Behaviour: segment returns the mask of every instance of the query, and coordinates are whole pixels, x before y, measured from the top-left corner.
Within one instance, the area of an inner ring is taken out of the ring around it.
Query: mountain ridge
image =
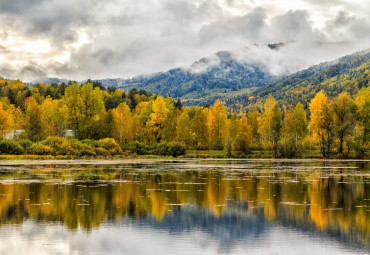
[[[265,65],[255,62],[243,62],[238,60],[238,56],[229,51],[220,51],[208,57],[201,58],[188,67],[174,68],[167,71],[144,75],[140,75],[129,79],[119,78],[97,79],[93,81],[101,82],[104,87],[116,87],[128,91],[134,88],[146,90],[146,91],[163,96],[170,96],[176,99],[181,99],[184,105],[200,105],[211,104],[217,100],[225,101],[228,105],[237,104],[245,106],[259,102],[266,98],[267,95],[271,94],[279,100],[283,97],[290,97],[295,95],[289,92],[289,87],[293,89],[302,88],[311,85],[317,85],[326,80],[335,76],[341,75],[347,72],[352,68],[357,67],[370,60],[370,50],[364,50],[329,61],[321,63],[291,74],[278,76],[271,73]],[[67,83],[67,79],[48,78],[46,82],[53,83]],[[267,46],[273,50],[277,50],[286,44],[280,43]],[[256,100],[249,101],[249,97],[256,98]],[[299,100],[292,100],[293,103]]]

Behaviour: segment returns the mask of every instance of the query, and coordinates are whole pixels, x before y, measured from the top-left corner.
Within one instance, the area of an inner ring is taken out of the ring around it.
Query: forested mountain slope
[[[165,96],[170,96],[174,98],[180,98],[185,105],[198,105],[211,104],[218,99],[223,99],[225,95],[232,96],[238,91],[249,92],[253,89],[264,86],[276,79],[263,65],[257,64],[240,63],[235,59],[231,53],[226,51],[217,53],[211,58],[204,58],[196,62],[190,68],[182,68],[172,69],[168,71],[146,76],[139,76],[135,78],[125,80],[123,79],[111,79],[99,80],[105,86],[116,86],[127,91],[132,88],[143,89],[149,92]]]
[[[370,52],[366,51],[343,57],[337,60],[310,67],[307,69],[282,78],[276,81],[271,83],[267,86],[260,88],[251,93],[233,97],[227,100],[227,104],[236,108],[239,106],[250,108],[256,106],[262,106],[262,104],[269,95],[272,95],[281,105],[296,104],[299,102],[307,106],[308,102],[321,90],[325,91],[329,97],[334,97],[344,91],[349,92],[353,97],[363,87],[369,87],[370,71]]]

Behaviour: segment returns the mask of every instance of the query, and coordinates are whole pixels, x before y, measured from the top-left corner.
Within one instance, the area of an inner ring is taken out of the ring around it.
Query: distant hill
[[[50,84],[54,83],[59,84],[65,82],[63,83],[68,83],[68,80],[67,79],[51,78],[43,78],[45,79],[40,79],[32,81],[32,84],[36,84],[43,83],[47,85]]]
[[[332,61],[313,66],[305,70],[283,77],[272,82],[266,86],[258,89],[250,93],[242,95],[237,95],[226,100],[228,105],[235,107],[240,106],[248,107],[261,106],[270,93],[280,104],[295,104],[300,102],[307,106],[307,105],[317,92],[324,90],[330,97],[334,97],[343,91],[347,91],[354,96],[363,87],[369,87],[370,69],[370,51],[363,51]]]
[[[140,76],[130,79],[108,79],[98,80],[105,86],[115,86],[124,89],[126,92],[132,88],[143,89],[150,92],[164,96],[170,96],[174,98],[180,98],[185,105],[202,105],[213,102],[218,99],[223,99],[234,95],[238,93],[244,93],[252,91],[257,88],[265,86],[278,78],[268,71],[263,65],[255,63],[242,63],[237,61],[231,52],[222,51],[217,53],[213,56],[209,58],[203,58],[193,64],[188,68],[180,68],[172,69],[166,72],[162,72],[150,75]]]
[[[317,92],[323,89],[332,97],[345,90],[355,95],[360,87],[369,86],[368,79],[366,75],[370,65],[370,51],[368,50],[343,57],[334,61],[326,62],[292,74],[278,77],[270,73],[267,67],[259,63],[247,63],[239,61],[237,56],[230,52],[224,51],[219,52],[209,57],[200,59],[187,68],[177,68],[164,72],[139,76],[129,79],[120,78],[95,80],[100,82],[106,87],[116,87],[121,88],[127,92],[133,88],[143,89],[149,92],[164,96],[170,96],[176,99],[180,98],[184,105],[200,105],[211,104],[218,99],[226,102],[229,106],[237,111],[240,107],[249,108],[262,105],[269,93],[282,104],[295,104],[300,102],[306,105]],[[44,82],[45,84],[67,82],[67,80],[54,78],[36,81],[32,84]],[[284,43],[266,45],[272,50],[277,50],[285,45]]]

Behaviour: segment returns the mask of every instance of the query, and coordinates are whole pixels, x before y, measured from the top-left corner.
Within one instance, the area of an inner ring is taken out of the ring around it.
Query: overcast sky
[[[0,0],[0,76],[11,78],[20,78],[27,81],[42,77],[55,77],[71,79],[130,77],[135,75],[151,73],[181,66],[188,66],[195,61],[221,50],[230,50],[242,61],[259,61],[267,64],[271,71],[277,74],[292,72],[314,64],[370,47],[370,0],[103,0]],[[291,42],[277,52],[263,46],[267,43],[278,43]]]

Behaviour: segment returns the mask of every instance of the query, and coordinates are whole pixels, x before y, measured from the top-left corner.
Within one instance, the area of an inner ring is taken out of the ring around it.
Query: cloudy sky
[[[44,77],[55,77],[79,80],[93,78],[131,77],[135,75],[164,71],[170,68],[189,65],[200,58],[210,56],[217,51],[224,50],[232,51],[241,62],[259,61],[266,64],[274,73],[281,74],[295,71],[320,62],[333,59],[360,50],[370,48],[370,0],[103,0],[0,0],[0,76],[11,78],[20,78],[26,81]],[[280,42],[290,42],[278,51],[271,50],[263,45]]]

